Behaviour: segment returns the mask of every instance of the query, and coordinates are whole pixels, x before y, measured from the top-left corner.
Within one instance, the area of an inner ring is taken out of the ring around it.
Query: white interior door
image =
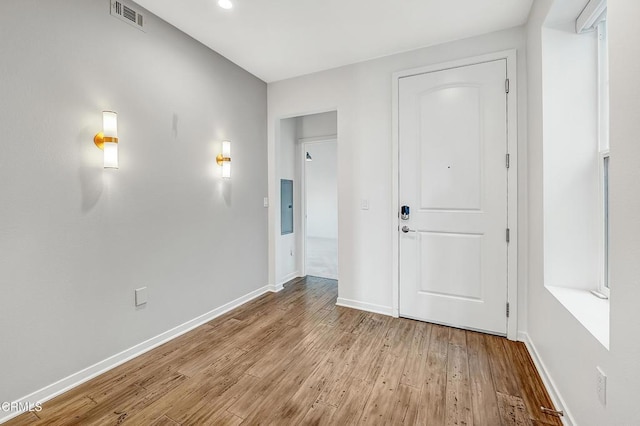
[[[400,270],[399,307],[401,316],[504,335],[507,331],[506,305],[507,301],[508,249],[506,234],[507,224],[507,132],[506,63],[504,59],[400,78],[399,86],[399,204],[411,207],[409,220],[400,220],[400,228],[405,227],[406,233],[400,230]]]

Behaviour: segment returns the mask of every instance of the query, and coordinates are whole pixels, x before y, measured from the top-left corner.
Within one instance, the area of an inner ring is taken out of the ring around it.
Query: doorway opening
[[[276,172],[277,194],[280,198],[275,205],[280,207],[277,215],[281,218],[276,221],[276,286],[280,287],[291,280],[308,275],[336,280],[338,276],[338,207],[337,182],[337,110],[314,114],[297,116],[280,119],[276,139]],[[293,189],[285,194],[282,188]]]

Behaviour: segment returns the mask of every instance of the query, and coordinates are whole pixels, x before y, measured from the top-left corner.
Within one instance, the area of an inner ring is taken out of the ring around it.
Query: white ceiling
[[[265,81],[271,82],[427,46],[487,33],[520,25],[526,22],[533,0],[233,0],[234,6],[230,11],[217,7],[217,0],[134,0],[140,5]]]

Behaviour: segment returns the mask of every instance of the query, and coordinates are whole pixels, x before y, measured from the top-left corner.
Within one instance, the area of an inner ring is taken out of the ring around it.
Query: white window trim
[[[576,20],[576,32],[578,34],[592,30],[597,27],[602,20],[606,19],[607,5],[607,0],[590,0],[585,7]]]

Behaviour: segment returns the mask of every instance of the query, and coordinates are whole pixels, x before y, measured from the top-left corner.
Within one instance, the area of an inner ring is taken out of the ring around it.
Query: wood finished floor
[[[5,425],[118,425],[190,425],[317,424],[336,425],[359,424],[475,425],[488,426],[526,425],[562,425],[558,419],[542,413],[539,407],[552,405],[524,345],[498,337],[405,319],[398,319],[336,306],[337,286],[335,281],[311,277],[289,284],[278,294],[267,294],[90,381],[44,404],[42,412],[23,414]]]

